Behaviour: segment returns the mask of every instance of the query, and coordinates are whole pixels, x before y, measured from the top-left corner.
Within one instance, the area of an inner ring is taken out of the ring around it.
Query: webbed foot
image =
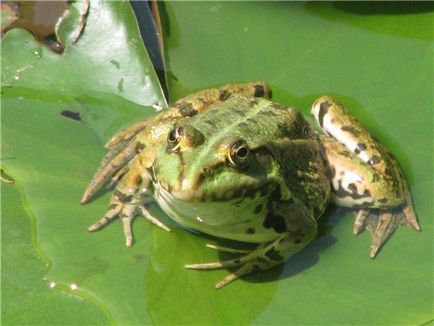
[[[168,227],[151,214],[146,208],[145,206],[121,202],[112,200],[109,209],[103,217],[95,223],[88,228],[88,231],[93,232],[99,230],[109,223],[109,222],[117,217],[121,219],[123,227],[123,231],[125,238],[126,246],[130,247],[133,242],[133,238],[131,226],[132,221],[136,215],[140,215],[144,216],[147,220],[156,225],[162,229],[166,231],[171,231]]]
[[[224,261],[198,264],[188,264],[184,266],[188,269],[207,270],[230,268],[237,268],[236,270],[230,273],[220,281],[215,284],[215,288],[218,289],[245,275],[257,270],[265,270],[281,263],[284,261],[284,255],[278,251],[276,249],[273,245],[274,243],[269,244],[263,244],[252,250],[235,249],[213,245],[207,245],[207,247],[225,252],[244,255],[236,258]]]
[[[420,227],[418,223],[410,200],[407,196],[406,202],[403,206],[395,208],[378,210],[362,209],[359,210],[356,216],[354,224],[353,232],[356,236],[365,229],[369,231],[372,237],[372,241],[370,249],[370,257],[374,258],[377,254],[382,245],[383,245],[398,226],[403,225],[407,226],[416,230],[416,231],[420,231]]]

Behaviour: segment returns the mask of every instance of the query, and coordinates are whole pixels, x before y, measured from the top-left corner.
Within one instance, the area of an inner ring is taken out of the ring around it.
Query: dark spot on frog
[[[130,202],[132,198],[131,194],[130,196],[129,196],[125,194],[118,190],[115,190],[113,194],[113,196],[117,198],[120,202],[125,203]]]
[[[140,142],[139,141],[136,145],[136,150],[139,151],[145,148],[146,147],[145,144],[144,144]]]
[[[111,210],[115,209],[116,207],[117,209],[118,204],[114,203],[113,203],[111,204],[110,204],[108,209]]]
[[[359,154],[361,152],[366,150],[366,145],[362,143],[358,143],[354,151],[356,153],[354,154]]]
[[[340,129],[343,131],[348,132],[356,136],[359,136],[360,135],[360,131],[356,129],[352,126],[344,126]]]
[[[260,204],[256,206],[253,212],[256,214],[257,214],[262,210],[263,204]]]
[[[254,234],[255,233],[255,229],[251,227],[249,227],[248,229],[247,227],[246,233],[249,234]]]
[[[220,89],[219,92],[219,100],[223,102],[224,101],[228,99],[231,95],[231,94],[228,90],[224,89]]]
[[[329,171],[329,178],[332,179],[336,176],[336,170],[334,166],[332,165],[331,164]]]
[[[259,265],[255,264],[253,264],[252,267],[252,272],[259,272],[263,270]]]
[[[265,187],[264,185],[264,187],[260,189],[260,197],[265,197],[268,193],[268,187]]]
[[[284,259],[284,257],[280,254],[281,253],[274,248],[272,248],[266,252],[265,255],[266,256],[272,260],[275,261],[283,261]]]
[[[377,156],[375,155],[373,156],[369,159],[367,163],[370,165],[374,165],[379,163],[380,162],[380,158]]]
[[[371,195],[370,191],[367,189],[364,190],[363,194],[359,194],[357,191],[357,188],[355,184],[351,183],[348,186],[346,190],[342,185],[342,180],[339,180],[338,183],[339,188],[335,190],[335,194],[336,196],[341,198],[346,197],[350,197],[354,199],[358,199],[366,197],[370,197]]]
[[[376,182],[380,180],[380,177],[378,173],[374,173],[372,177],[372,182]],[[386,167],[386,171],[387,173],[387,169]]]
[[[384,171],[385,175],[390,176],[391,174],[390,170],[387,166],[385,169],[385,173]]]
[[[175,107],[177,107],[182,115],[182,116],[186,117],[190,117],[195,115],[197,114],[197,110],[195,110],[192,104],[192,103],[185,102],[175,103]]]
[[[282,233],[286,231],[286,223],[284,217],[280,215],[275,215],[272,211],[268,212],[265,219],[262,225],[266,228],[272,228],[278,233]]]
[[[330,105],[328,102],[322,102],[320,105],[319,111],[318,114],[318,121],[322,129],[323,126],[323,123],[324,115],[328,112]]]
[[[296,239],[295,238],[293,242],[296,244],[299,244],[301,241],[301,239],[297,238]]]
[[[382,198],[377,201],[381,203],[386,203],[388,201],[386,197]]]
[[[269,90],[268,94],[268,98],[271,99],[273,95],[272,92],[272,90]]]
[[[280,201],[281,199],[281,189],[280,185],[278,186],[274,189],[270,195],[270,199],[276,201]]]
[[[352,158],[352,156],[350,152],[346,151],[341,151],[337,153],[340,155],[348,158]]]
[[[249,198],[254,199],[256,194],[256,190],[254,189],[250,190],[247,190],[244,195],[244,197],[248,197]]]
[[[265,94],[264,87],[265,86],[261,85],[257,84],[259,85],[254,85],[255,90],[254,95],[256,97],[264,97]]]
[[[356,193],[357,191],[357,187],[354,183],[350,183],[349,185],[348,183],[348,188],[352,193]]]
[[[81,117],[79,112],[76,112],[68,110],[62,110],[60,114],[65,117],[76,121],[83,121]]]

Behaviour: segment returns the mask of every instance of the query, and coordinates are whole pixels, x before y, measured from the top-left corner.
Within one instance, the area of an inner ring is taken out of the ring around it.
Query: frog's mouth
[[[209,234],[219,237],[227,238],[235,240],[246,241],[245,233],[247,229],[251,229],[254,223],[261,225],[266,213],[265,197],[258,191],[255,196],[244,197],[236,197],[231,199],[216,201],[188,201],[177,197],[157,182],[154,186],[154,197],[161,209],[173,219],[182,225]],[[270,236],[266,231],[260,234],[252,234],[247,241],[257,242],[267,241]]]

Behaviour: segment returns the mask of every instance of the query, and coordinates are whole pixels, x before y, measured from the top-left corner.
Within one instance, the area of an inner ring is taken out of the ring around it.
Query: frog
[[[356,211],[353,232],[357,235],[366,229],[373,235],[369,255],[372,259],[400,224],[419,231],[420,227],[416,217],[407,180],[398,162],[386,147],[381,144],[335,99],[326,95],[314,101],[311,112],[316,123],[315,128],[297,109],[271,101],[272,92],[268,83],[263,80],[243,83],[233,83],[196,92],[177,101],[167,109],[152,117],[136,123],[113,136],[105,146],[109,149],[81,200],[84,205],[103,187],[114,188],[108,209],[104,216],[87,229],[91,232],[100,230],[115,218],[121,219],[126,246],[133,244],[132,220],[140,215],[166,231],[172,230],[149,211],[149,205],[156,202],[161,209],[181,227],[220,239],[252,244],[252,250],[213,245],[207,246],[235,255],[232,259],[207,263],[185,264],[186,268],[195,270],[228,269],[228,274],[214,286],[218,289],[249,273],[266,270],[284,263],[314,240],[318,233],[318,221],[330,203]]]

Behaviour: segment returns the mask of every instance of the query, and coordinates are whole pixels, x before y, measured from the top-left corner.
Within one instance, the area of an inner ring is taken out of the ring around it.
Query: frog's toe
[[[243,276],[250,273],[254,270],[254,266],[251,264],[247,263],[242,266],[235,271],[229,274],[221,280],[215,284],[215,289],[219,289],[226,285]]]
[[[414,211],[411,198],[409,193],[407,193],[406,198],[406,202],[403,208],[403,212],[405,219],[406,225],[416,230],[416,231],[420,231],[421,229],[417,221],[416,215]]]
[[[193,264],[187,264],[186,263],[185,268],[189,269],[204,270],[218,269],[227,268],[238,266],[241,264],[241,260],[237,258],[233,259],[224,261],[207,263]]]
[[[354,235],[358,235],[361,231],[365,229],[366,225],[365,223],[367,218],[369,215],[369,210],[365,209],[360,209],[357,213],[355,220],[353,229],[353,233]]]
[[[258,257],[252,260],[247,260],[249,256],[244,256],[244,257],[218,262],[198,264],[189,264],[184,266],[189,269],[206,270],[237,267],[239,268],[230,273],[220,281],[215,284],[215,288],[219,289],[224,286],[239,278],[256,270],[265,270],[270,268],[277,264],[281,262],[270,261],[261,257]]]
[[[206,244],[207,249],[208,248],[217,250],[223,252],[235,254],[246,254],[250,252],[251,252],[251,250],[245,249],[234,248],[216,245],[214,244]]]
[[[184,266],[189,269],[206,270],[228,268],[238,268],[229,274],[215,285],[215,288],[218,289],[251,272],[257,270],[265,270],[273,267],[283,262],[284,260],[284,254],[272,244],[269,245],[263,244],[256,248],[247,252],[245,255],[232,259],[224,261],[198,264],[189,264]],[[237,249],[228,248],[216,246],[211,246],[221,250],[221,249],[226,250],[228,249],[236,251]],[[241,251],[237,251],[238,254],[242,253]]]
[[[224,268],[228,268],[240,265],[240,259],[234,259],[221,262],[206,263],[200,264],[188,264],[184,267],[188,269],[205,270],[218,269]],[[218,289],[224,286],[246,274],[250,273],[252,270],[252,266],[249,264],[244,264],[235,271],[229,274],[224,278],[220,281],[215,284],[215,288]]]
[[[110,206],[110,208],[102,218],[88,228],[88,231],[91,232],[97,231],[106,225],[112,220],[118,216],[122,209],[123,205],[121,204],[115,204],[112,206]]]
[[[380,248],[386,241],[394,231],[400,223],[398,218],[389,211],[385,211],[380,213],[376,225],[371,224],[367,225],[367,228],[370,232],[372,236],[372,241],[370,249],[370,257],[374,258]]]
[[[153,224],[168,232],[171,232],[171,229],[155,217],[147,210],[145,206],[141,206],[139,207],[140,211],[145,218]]]
[[[356,235],[365,229],[369,231],[372,237],[372,242],[370,248],[370,257],[374,258],[377,254],[382,245],[383,245],[396,229],[399,225],[405,225],[415,229],[416,230],[421,230],[418,224],[413,210],[411,205],[405,204],[401,209],[395,208],[379,210],[360,209],[356,216],[354,224],[353,233]]]

